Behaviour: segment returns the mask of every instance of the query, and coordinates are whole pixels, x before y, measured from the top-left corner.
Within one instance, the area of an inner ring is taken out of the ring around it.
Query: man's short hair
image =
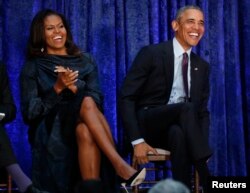
[[[177,12],[176,17],[175,15],[175,20],[179,20],[184,12],[187,10],[192,9],[198,10],[202,12],[203,14],[203,12],[199,6],[193,5],[186,5],[188,6],[181,7]]]

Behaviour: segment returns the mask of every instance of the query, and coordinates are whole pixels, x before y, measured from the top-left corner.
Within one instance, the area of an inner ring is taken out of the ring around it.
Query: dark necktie
[[[183,82],[184,88],[187,99],[188,97],[188,77],[187,79],[188,75],[187,77],[188,62],[188,54],[186,52],[184,53],[183,54],[182,66]]]

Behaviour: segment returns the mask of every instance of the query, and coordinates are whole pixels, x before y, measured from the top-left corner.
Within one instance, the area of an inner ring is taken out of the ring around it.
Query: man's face
[[[205,30],[204,25],[204,17],[202,12],[198,10],[194,9],[189,9],[184,12],[183,13],[178,20],[174,20],[172,23],[172,27],[175,32],[175,36],[184,49],[185,50],[186,50],[193,46],[196,46],[199,42],[203,35]]]

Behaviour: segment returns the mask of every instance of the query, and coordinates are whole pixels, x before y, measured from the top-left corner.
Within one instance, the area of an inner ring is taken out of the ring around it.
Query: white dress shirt
[[[182,64],[183,54],[185,51],[179,43],[177,39],[175,37],[173,40],[174,58],[174,76],[172,88],[168,104],[172,104],[177,103],[184,102],[186,96],[183,83],[182,70]],[[190,75],[190,55],[192,47],[190,49],[186,51],[186,52],[188,55],[188,77],[187,75],[188,81],[188,93],[190,93],[190,82],[191,84]]]

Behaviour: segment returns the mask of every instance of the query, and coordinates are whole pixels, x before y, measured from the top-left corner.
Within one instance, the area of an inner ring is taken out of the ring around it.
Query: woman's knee
[[[84,97],[84,98],[81,105],[81,109],[85,111],[95,110],[96,108],[96,104],[94,100],[93,101],[92,97],[86,96],[88,97]]]

